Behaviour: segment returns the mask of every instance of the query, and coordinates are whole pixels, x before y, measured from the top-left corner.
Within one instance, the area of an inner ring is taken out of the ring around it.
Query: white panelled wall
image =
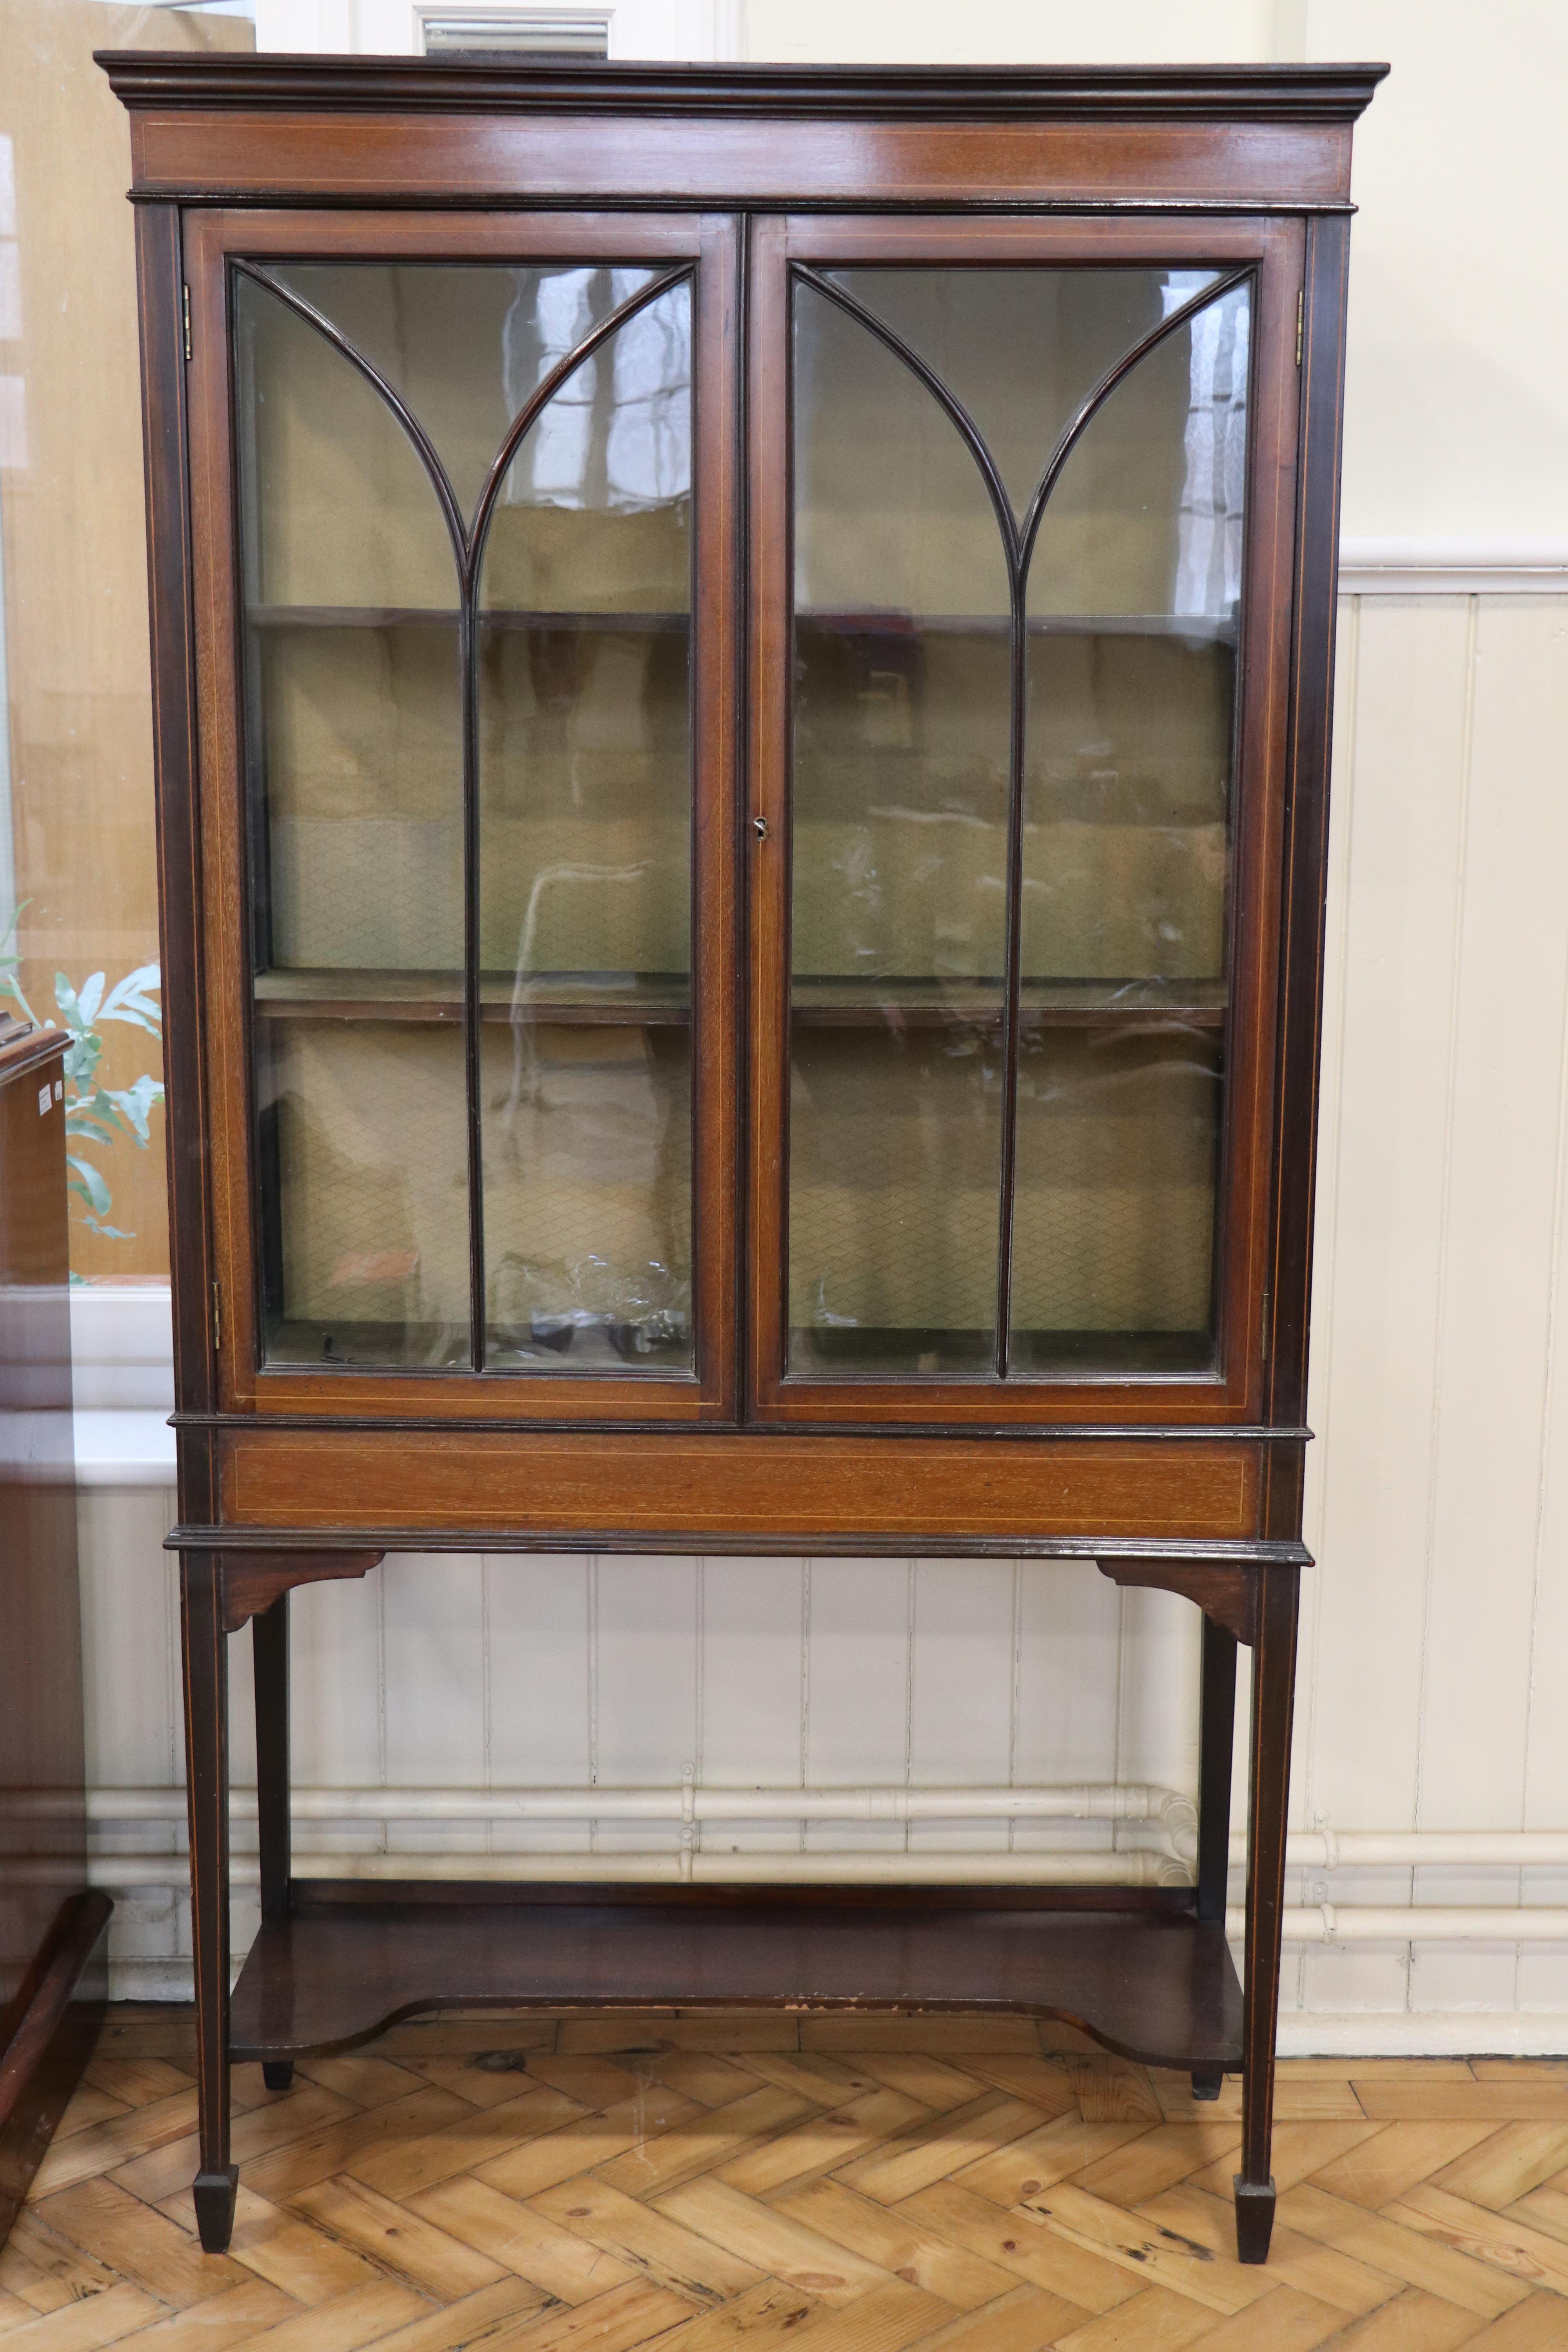
[[[1341,614],[1308,1537],[1321,1564],[1304,1579],[1285,2049],[1559,2049],[1568,2041],[1568,1917],[1477,1921],[1475,1910],[1568,1906],[1568,1274],[1563,1264],[1568,1129],[1568,583],[1563,552],[1351,550]],[[994,1868],[1073,1867],[1169,1872],[1174,1848],[1159,1821],[1034,1821],[981,1820],[739,1822],[616,1817],[616,1790],[710,1790],[1146,1784],[1195,1790],[1198,1617],[1185,1601],[1115,1589],[1081,1564],[428,1556],[294,1596],[294,1778],[300,1790],[403,1790],[411,1814],[327,1820],[319,1792],[295,1834],[300,1855],[422,1855],[421,1868],[529,1869],[528,1853],[570,1868],[745,1869],[744,1854],[803,1855],[995,1857]],[[161,1545],[174,1501],[145,1446],[146,1419],[84,1413],[81,1521],[89,1750],[100,1878],[121,1889],[112,1943],[119,1993],[188,1993],[174,1578]],[[1356,1859],[1352,1832],[1468,1833],[1437,1863]],[[574,1790],[578,1819],[483,1819],[484,1792],[528,1787]],[[247,1634],[232,1642],[235,1780],[253,1782]],[[134,1365],[84,1376],[79,1403],[150,1402]],[[254,1871],[239,1864],[236,1948],[255,1926]],[[605,1791],[605,1817],[580,1818],[587,1790]],[[1498,1836],[1536,1832],[1499,1862]]]

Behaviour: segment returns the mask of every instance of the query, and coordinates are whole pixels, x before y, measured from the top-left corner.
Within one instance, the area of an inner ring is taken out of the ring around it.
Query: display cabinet
[[[1262,2260],[1273,2210],[1268,2153],[1297,1594],[1351,128],[1381,68],[868,74],[132,56],[103,59],[132,114],[143,330],[174,1238],[182,1559],[205,2244],[230,2230],[227,2061],[260,2057],[268,2075],[437,2001],[1013,2008],[1077,2019],[1114,2050],[1245,2084],[1239,2246]],[[1188,1888],[828,1889],[354,1885],[292,1873],[289,1853],[287,1590],[436,1548],[1047,1555],[1186,1595],[1204,1612],[1201,1859]],[[255,1620],[263,1926],[229,2002],[226,1631]],[[1236,1643],[1254,1649],[1246,1961],[1238,1981],[1225,1935]]]

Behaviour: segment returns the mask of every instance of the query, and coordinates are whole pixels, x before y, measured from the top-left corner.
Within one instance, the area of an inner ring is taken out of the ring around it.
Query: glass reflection
[[[235,283],[241,560],[245,595],[245,711],[264,1360],[279,1364],[460,1365],[469,1361],[466,1093],[460,1027],[463,952],[461,692],[455,558],[429,478],[389,407],[318,331],[245,275]]]
[[[1179,320],[1220,278],[1217,271],[1031,267],[838,269],[830,276],[965,405],[1019,518],[1096,389],[1168,320],[1173,322],[1098,403],[1059,466],[1026,569],[1017,533],[992,507],[980,467],[920,372],[804,278],[795,287],[795,661],[789,1260],[790,1368],[936,1372],[1036,1374],[1203,1370],[1213,1364],[1237,649],[1244,523],[1250,289],[1245,280]],[[1010,1332],[998,1352],[983,1267],[1001,1215],[1002,984],[1005,976],[1010,694],[1021,663],[1019,1023]]]
[[[1020,1052],[1011,1358],[1019,1371],[1208,1370],[1215,1360],[1217,1300],[1215,1272],[1237,640],[1244,515],[1249,289],[1241,284],[1174,329],[1110,394],[1069,456],[1046,509],[1028,583],[1028,714],[1024,782],[1023,993],[1051,992],[1095,1027],[1055,1038],[1025,1029]],[[1184,272],[1163,291],[1168,316],[1206,280]]]
[[[689,1368],[690,1361],[691,1187],[690,299],[684,283],[647,304],[567,378],[520,444],[494,512],[480,583],[479,704],[481,1061],[489,1361],[540,1371]],[[535,342],[523,371],[540,382],[647,274],[604,269],[560,273],[534,313]]]
[[[605,268],[574,265],[410,264],[269,264],[268,276],[298,294],[328,320],[397,392],[429,436],[466,517],[470,517],[508,429],[542,381],[607,312],[652,279],[649,268]],[[564,428],[559,422],[542,447],[558,447]]]
[[[466,1102],[461,1028],[353,1017],[293,1017],[275,1001],[261,1000],[256,1040],[261,1178],[279,1209],[263,1226],[262,1284],[267,1360],[278,1365],[439,1368],[465,1365],[469,1354]]]
[[[991,504],[972,457],[949,420],[900,361],[813,288],[795,290],[795,629],[789,1265],[790,1368],[973,1374],[988,1365],[994,1347],[1009,709],[1006,567]]]
[[[892,329],[962,404],[978,428],[1004,479],[1016,513],[1021,517],[1063,432],[1105,375],[1161,320],[1219,276],[1215,270],[1167,272],[1140,268],[1049,268],[1016,267],[960,268],[850,268],[826,273],[879,320]]]

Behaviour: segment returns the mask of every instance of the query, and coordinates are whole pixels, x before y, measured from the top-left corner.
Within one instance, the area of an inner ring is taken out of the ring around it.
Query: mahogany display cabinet
[[[233,2210],[226,2066],[260,2058],[268,2076],[437,2003],[1008,2010],[1073,2019],[1119,2053],[1245,2084],[1239,2247],[1264,2259],[1298,1584],[1351,136],[1382,68],[872,73],[136,55],[101,60],[131,111],[142,324],[174,1255],[180,1509],[205,2245],[226,2244]],[[1172,1888],[372,1886],[290,1874],[287,1590],[434,1549],[1059,1556],[1190,1597],[1203,1612],[1201,1824],[1194,1885]],[[230,2000],[226,1633],[254,1620],[263,1924]],[[1224,1929],[1237,1643],[1254,1650],[1246,1956],[1238,1981]]]

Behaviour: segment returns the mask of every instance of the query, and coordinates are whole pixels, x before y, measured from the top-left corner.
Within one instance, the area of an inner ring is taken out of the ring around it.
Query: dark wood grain
[[[1259,1571],[1252,1682],[1246,1928],[1242,2171],[1237,2176],[1237,2255],[1244,2263],[1266,2261],[1275,2205],[1270,2155],[1300,1577],[1299,1569],[1275,1565]]]
[[[1201,1921],[1224,1923],[1227,1907],[1237,1654],[1237,1635],[1214,1615],[1204,1616],[1200,1698],[1200,1747],[1196,1916]],[[1219,2069],[1194,2070],[1192,2086],[1194,2098],[1212,2100],[1219,2096],[1224,2084]]]
[[[202,1027],[204,1000],[201,859],[196,788],[195,635],[191,597],[180,216],[176,207],[139,207],[136,219],[148,550],[161,968],[164,1003],[171,1009],[164,1034],[165,1147],[171,1230],[179,1244],[171,1252],[176,1403],[197,1412],[216,1402],[205,1139],[208,1129]],[[191,1478],[198,1465],[182,1455],[182,1478]],[[205,1509],[194,1492],[182,1508]]]
[[[742,1433],[367,1433],[225,1430],[220,1436],[223,1520],[242,1526],[417,1530],[454,1526],[538,1539],[616,1529],[630,1539],[678,1531],[708,1540],[763,1534],[782,1539],[991,1536],[1026,1541],[1035,1535],[1246,1538],[1257,1535],[1261,1463],[1258,1446],[941,1438],[906,1444],[890,1458],[885,1439]]]
[[[338,1899],[331,1882],[302,1885],[287,1924],[263,1927],[235,1991],[235,2058],[299,2057],[362,2042],[395,2018],[438,2006],[652,2006],[1013,2011],[1068,2019],[1123,2055],[1158,2064],[1237,2066],[1241,2053],[1241,1998],[1223,1930],[1173,1909],[956,1906],[946,1890],[901,1890],[898,1906],[862,1903],[837,1889],[807,1903],[789,1893],[646,1890],[640,1902],[613,1888],[451,1890],[438,1905],[393,1885],[374,1889],[375,1900]]]
[[[1255,1638],[1258,1586],[1256,1570],[1252,1566],[1227,1567],[1200,1560],[1142,1560],[1123,1557],[1100,1559],[1101,1572],[1120,1585],[1172,1591],[1194,1602],[1208,1619],[1225,1630],[1232,1643],[1251,1643]]]
[[[1196,1910],[1200,1920],[1224,1921],[1227,1900],[1237,1664],[1237,1636],[1215,1617],[1205,1614],[1200,1694],[1201,1737]]]
[[[1083,66],[974,67],[607,64],[466,59],[164,53],[136,49],[93,53],[125,103],[169,108],[301,104],[338,110],[576,112],[585,105],[657,116],[710,107],[759,119],[856,117],[1072,120],[1088,112],[1101,121],[1280,120],[1296,123],[1354,121],[1389,70],[1384,64]]]
[[[289,1914],[291,1873],[289,1652],[289,1598],[286,1590],[253,1619],[252,1630],[257,1758],[258,1833],[261,1913],[264,1923],[286,1920]],[[288,2089],[292,2078],[292,2063],[287,2060],[264,2065],[265,2086],[270,2090]]]
[[[306,1582],[362,1578],[383,1558],[379,1549],[309,1553],[249,1551],[227,1556],[223,1577],[222,1622],[225,1633],[235,1632],[249,1619],[270,1612],[290,1589]]]
[[[221,1555],[209,1551],[186,1554],[181,1559],[182,1616],[187,1803],[192,1884],[192,1940],[196,2015],[199,2169],[193,2188],[201,2243],[208,2252],[226,2249],[232,2226],[237,2169],[230,2161],[229,2042],[230,1962],[228,1778],[228,1683]]]
[[[1340,494],[1340,473],[1348,270],[1348,222],[1310,224],[1302,300],[1301,444],[1298,478],[1297,576],[1293,597],[1293,683],[1282,889],[1283,975],[1279,1013],[1279,1080],[1274,1139],[1269,1419],[1298,1417],[1305,1411],[1321,1040]]]

